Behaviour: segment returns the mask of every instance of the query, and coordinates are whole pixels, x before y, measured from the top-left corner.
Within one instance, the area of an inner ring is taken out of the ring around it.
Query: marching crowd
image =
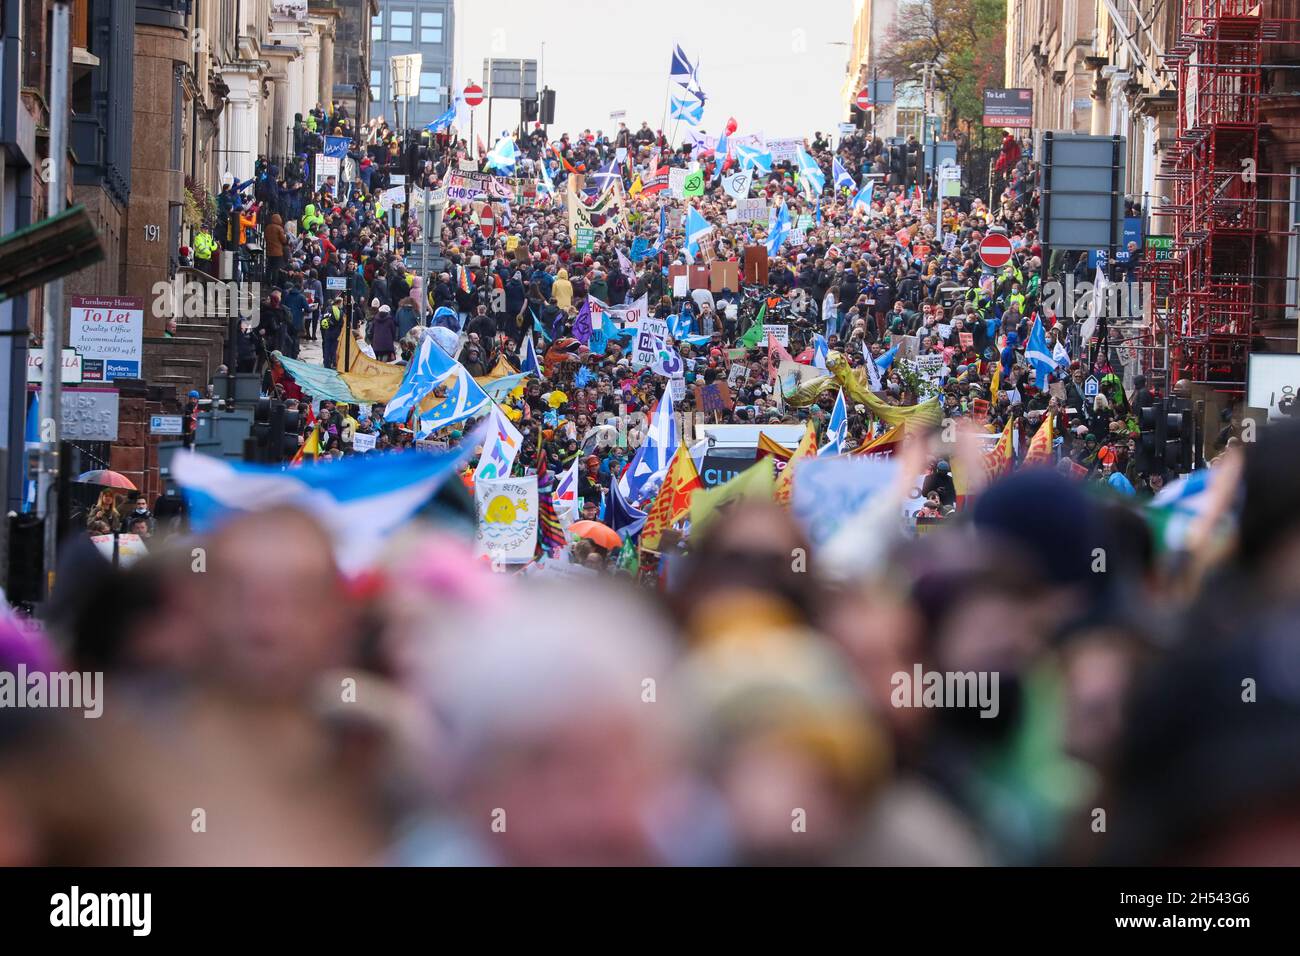
[[[557,474],[581,456],[582,518],[602,518],[643,429],[669,381],[629,362],[620,311],[644,297],[651,314],[671,322],[687,385],[678,412],[698,413],[695,385],[728,382],[727,400],[706,412],[714,423],[808,424],[825,437],[840,389],[870,391],[846,410],[845,453],[881,438],[891,414],[932,402],[965,436],[960,443],[918,427],[894,454],[904,472],[924,475],[922,517],[908,532],[864,517],[856,560],[820,553],[783,505],[745,499],[641,567],[642,588],[618,572],[556,577],[494,574],[472,556],[473,501],[454,480],[364,574],[341,573],[326,528],[292,508],[236,518],[206,537],[173,536],[126,570],[73,548],[43,633],[9,620],[0,635],[0,665],[104,671],[110,703],[99,721],[42,712],[0,712],[0,863],[762,864],[954,865],[1296,862],[1300,696],[1269,675],[1295,672],[1296,522],[1285,480],[1300,461],[1300,432],[1275,425],[1244,446],[1233,420],[1206,442],[1211,480],[1190,532],[1168,551],[1144,508],[1165,474],[1138,452],[1138,414],[1155,392],[1074,316],[1043,307],[1033,164],[1011,137],[1003,147],[997,204],[927,191],[919,149],[861,136],[804,141],[827,181],[817,196],[792,162],[755,173],[748,195],[784,203],[793,228],[762,269],[746,259],[767,242],[765,222],[730,221],[724,154],[704,140],[676,148],[648,126],[549,139],[540,127],[520,139],[513,178],[545,183],[531,203],[496,206],[489,229],[479,202],[446,206],[437,270],[422,276],[412,249],[421,219],[375,198],[396,174],[435,188],[479,150],[444,129],[409,144],[379,121],[362,128],[320,109],[304,138],[326,129],[351,138],[347,175],[314,189],[303,166],[264,164],[253,183],[231,183],[223,242],[238,244],[238,228],[264,229],[269,294],[241,344],[241,366],[264,371],[267,394],[312,408],[321,456],[349,456],[357,434],[375,433],[377,452],[414,444],[414,429],[384,420],[382,407],[315,401],[282,363],[319,336],[325,367],[343,367],[353,342],[377,361],[408,361],[426,334],[454,333],[456,357],[476,378],[519,371],[535,348],[541,370],[500,403],[525,438],[515,468]],[[680,217],[689,204],[713,227],[694,258],[736,265],[737,281],[683,289],[671,279],[688,241]],[[954,707],[921,691],[928,673],[990,676],[992,696]],[[599,204],[612,189],[620,202],[593,217],[591,248],[577,251],[566,203]],[[985,269],[975,250],[991,229],[1006,233],[1015,253],[1002,270]],[[612,549],[580,541],[574,560],[598,572],[630,569]],[[953,483],[966,440],[990,467],[967,495]],[[697,165],[704,194],[674,199],[660,170]],[[1025,349],[1039,322],[1055,367],[1044,377]],[[435,435],[455,445],[468,422]],[[762,326],[785,325],[784,344]]]

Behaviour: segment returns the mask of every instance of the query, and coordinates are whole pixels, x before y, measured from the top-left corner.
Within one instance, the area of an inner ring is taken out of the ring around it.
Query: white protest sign
[[[798,150],[803,146],[803,138],[781,138],[767,140],[767,149],[772,155],[774,163],[793,162],[797,159]]]
[[[374,450],[376,446],[377,436],[372,433],[366,433],[356,432],[353,436],[353,441],[352,443],[354,452],[366,452]]]
[[[766,221],[768,216],[768,208],[766,200],[761,198],[743,198],[736,200],[736,219],[743,222],[752,221]]]
[[[634,339],[632,362],[635,367],[651,367],[657,363],[659,348],[668,339],[669,329],[667,320],[646,314],[641,319]]]
[[[495,561],[506,564],[523,564],[532,561],[537,541],[538,510],[537,503],[537,480],[535,475],[521,478],[483,479],[475,483],[475,499],[477,520],[476,533],[476,554],[490,556]]]
[[[789,327],[785,324],[767,324],[765,323],[763,327],[764,333],[764,342],[768,341],[768,336],[774,337],[777,343],[787,349],[789,345]]]
[[[672,196],[676,198],[685,198],[685,181],[688,175],[688,170],[678,167],[674,167],[669,169],[669,190]]]

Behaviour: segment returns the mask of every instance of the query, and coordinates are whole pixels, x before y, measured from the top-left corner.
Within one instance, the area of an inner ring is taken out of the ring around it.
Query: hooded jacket
[[[266,253],[268,257],[277,258],[285,256],[286,234],[280,214],[274,214],[271,218],[271,222],[265,230],[265,237]]]
[[[574,290],[566,269],[560,269],[551,287],[551,295],[555,298],[557,307],[562,310],[567,310],[572,306]]]

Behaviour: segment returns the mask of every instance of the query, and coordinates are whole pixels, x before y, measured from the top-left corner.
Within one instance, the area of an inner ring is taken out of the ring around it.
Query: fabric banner
[[[533,475],[521,478],[484,479],[475,483],[475,499],[477,519],[476,540],[476,553],[504,564],[526,564],[533,559],[537,543],[538,509],[537,477]]]

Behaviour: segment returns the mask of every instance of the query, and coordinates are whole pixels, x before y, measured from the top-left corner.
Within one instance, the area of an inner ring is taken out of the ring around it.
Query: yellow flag
[[[792,456],[778,475],[775,482],[774,498],[779,503],[788,507],[791,500],[795,468],[805,458],[817,455],[817,442],[815,426],[809,422],[804,435]]]
[[[650,509],[641,533],[640,546],[644,551],[658,552],[663,532],[678,522],[684,520],[690,512],[692,497],[703,487],[698,472],[686,446],[682,444],[677,448],[658,493]]]
[[[1000,382],[1002,365],[1000,359],[995,361],[995,368],[991,380],[991,404],[996,405],[1000,389]]]
[[[368,403],[385,403],[392,399],[404,376],[406,370],[403,366],[390,365],[371,358],[364,353],[354,335],[351,348],[349,367],[340,376],[358,401]]]
[[[1032,437],[1029,443],[1023,465],[1052,464],[1053,460],[1054,430],[1054,415],[1048,414],[1042,424]]]

